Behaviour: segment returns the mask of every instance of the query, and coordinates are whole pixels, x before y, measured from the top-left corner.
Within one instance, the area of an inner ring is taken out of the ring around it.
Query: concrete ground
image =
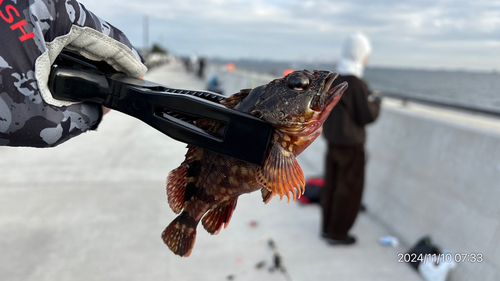
[[[330,246],[319,238],[320,208],[315,205],[304,206],[276,199],[264,206],[258,192],[241,197],[229,227],[216,236],[210,236],[200,225],[196,242],[191,258],[181,258],[172,254],[160,238],[161,232],[175,216],[167,204],[165,192],[165,179],[169,171],[178,166],[183,159],[185,145],[170,139],[139,121],[117,112],[111,112],[105,118],[97,132],[89,132],[54,149],[40,149],[0,147],[0,280],[34,280],[38,281],[75,280],[342,280],[416,280],[423,280],[408,264],[398,263],[398,252],[403,252],[407,247],[391,248],[377,244],[378,237],[389,234],[368,212],[360,215],[352,232],[357,235],[359,242],[352,246]],[[204,89],[203,82],[184,72],[180,65],[175,63],[151,70],[146,79],[171,86],[193,89]],[[272,253],[267,242],[270,238],[275,242],[288,273],[270,270],[273,264]]]

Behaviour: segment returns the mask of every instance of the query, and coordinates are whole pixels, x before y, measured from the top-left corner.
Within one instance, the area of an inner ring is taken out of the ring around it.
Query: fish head
[[[343,83],[331,89],[330,88],[334,80],[338,77],[338,73],[333,73],[329,71],[312,71],[304,70],[302,71],[295,71],[280,79],[276,79],[265,85],[254,88],[239,106],[239,110],[248,112],[266,121],[272,125],[278,130],[288,135],[300,137],[312,135],[316,137],[321,133],[322,125],[328,116],[332,109],[339,101],[344,91],[347,87],[347,83]]]

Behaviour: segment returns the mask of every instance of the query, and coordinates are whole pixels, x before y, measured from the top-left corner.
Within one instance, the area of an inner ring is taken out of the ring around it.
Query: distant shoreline
[[[318,62],[296,61],[278,61],[270,60],[248,59],[233,59],[235,60],[228,59],[214,58],[210,58],[209,61],[213,63],[221,64],[225,64],[229,62],[235,63],[236,65],[240,64],[246,66],[250,64],[257,64],[261,65],[263,64],[283,66],[283,67],[290,66],[290,67],[284,69],[300,69],[300,67],[293,68],[292,66],[313,66],[334,67],[331,69],[321,68],[327,70],[334,70],[336,63],[335,61]],[[438,72],[480,73],[483,74],[500,75],[500,69],[487,70],[483,69],[450,68],[428,68],[410,67],[396,66],[374,65],[368,65],[366,69],[378,69],[401,70],[419,71]]]

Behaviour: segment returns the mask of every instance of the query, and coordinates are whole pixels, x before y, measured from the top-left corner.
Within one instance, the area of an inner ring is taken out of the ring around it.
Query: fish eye
[[[301,73],[293,73],[288,77],[287,82],[288,87],[293,90],[297,90],[301,91],[306,89],[308,88],[310,83],[309,78],[305,75]]]

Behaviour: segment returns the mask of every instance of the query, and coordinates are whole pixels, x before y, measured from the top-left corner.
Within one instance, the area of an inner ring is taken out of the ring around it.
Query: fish
[[[267,84],[251,89],[245,89],[219,102],[228,108],[253,115],[273,125],[273,131],[263,166],[256,165],[189,145],[183,162],[168,174],[166,183],[168,203],[174,213],[179,214],[165,229],[160,237],[173,253],[182,257],[189,257],[195,244],[197,224],[201,221],[206,231],[213,235],[217,234],[228,226],[240,195],[260,190],[265,204],[278,194],[281,201],[285,195],[288,203],[300,197],[306,188],[303,172],[295,158],[321,134],[323,124],[333,107],[337,104],[348,85],[344,82],[335,87],[330,87],[339,74],[328,71],[312,71],[305,70],[293,72],[282,78],[276,79]],[[210,120],[196,120],[195,125],[214,134],[220,133],[222,125]]]

